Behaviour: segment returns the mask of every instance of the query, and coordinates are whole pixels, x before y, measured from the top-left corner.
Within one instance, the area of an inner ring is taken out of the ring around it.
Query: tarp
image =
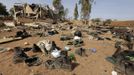
[[[56,49],[52,51],[54,52],[51,53],[52,56],[56,58],[60,57],[60,52],[62,52]]]

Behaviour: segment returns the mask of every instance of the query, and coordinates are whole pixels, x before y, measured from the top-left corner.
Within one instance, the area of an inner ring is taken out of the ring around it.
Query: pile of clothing
[[[36,66],[41,64],[41,59],[39,57],[35,56],[30,57],[25,53],[23,48],[19,47],[15,47],[14,50],[13,60],[14,64],[15,64],[19,63],[24,62],[29,66]]]
[[[72,61],[70,57],[68,55],[67,51],[61,51],[60,54],[60,56],[55,58],[51,60],[47,60],[45,63],[45,66],[49,69],[62,69],[71,71],[72,69]]]

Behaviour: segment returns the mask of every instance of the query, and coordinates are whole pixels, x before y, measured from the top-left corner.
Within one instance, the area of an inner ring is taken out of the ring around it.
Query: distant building
[[[18,3],[14,4],[13,9],[13,14],[14,12],[13,16],[16,21],[18,18],[19,17],[25,18],[36,19],[44,19],[48,17],[51,18],[55,17],[53,16],[54,14],[53,10],[49,8],[50,7],[46,5],[44,6],[37,4],[30,4],[32,5],[25,3],[27,4],[23,4]]]

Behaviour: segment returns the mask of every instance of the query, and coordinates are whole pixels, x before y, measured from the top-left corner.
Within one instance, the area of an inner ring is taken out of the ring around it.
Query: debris
[[[76,48],[75,53],[81,56],[86,56],[86,54],[85,49],[81,48],[78,49],[77,50]]]
[[[11,27],[15,27],[15,26],[14,22],[4,22],[4,25]]]
[[[53,60],[48,60],[45,62],[45,66],[49,69],[63,69],[71,71],[72,69],[72,65],[71,61],[69,57],[60,57],[58,58],[57,58]]]
[[[118,47],[122,45],[122,42],[121,41],[117,41],[115,44],[115,48],[120,48]]]
[[[41,64],[41,59],[39,57],[33,56],[34,57],[30,57],[25,60],[25,63],[29,66],[37,66]]]
[[[52,31],[48,31],[49,36],[50,35],[53,35],[58,34],[58,31],[54,30],[50,30]]]
[[[60,36],[60,40],[63,41],[69,40],[72,39],[68,36],[63,34],[63,35]]]
[[[18,38],[10,38],[0,39],[0,44],[6,43],[14,41],[21,40],[23,38],[19,37],[16,37]]]
[[[14,37],[18,37],[25,38],[30,36],[26,31],[24,28],[23,31],[20,31],[16,32],[16,36]]]
[[[113,74],[111,75],[117,75],[117,72],[115,71],[110,72]]]
[[[21,62],[25,61],[28,57],[26,53],[23,52],[22,48],[18,47],[15,47],[14,50],[13,61],[15,64]]]
[[[67,51],[71,50],[70,47],[66,46],[65,45],[64,50]]]
[[[12,30],[9,28],[5,28],[7,29],[3,29],[3,31],[11,32]]]
[[[96,36],[96,40],[104,40],[104,38],[98,36],[97,38]]]
[[[76,36],[75,35],[73,42],[73,44],[75,47],[79,47],[83,45],[83,41],[80,37]]]
[[[9,48],[0,47],[0,53],[12,50],[13,49]]]
[[[116,64],[116,59],[112,57],[107,57],[106,60],[113,64]]]
[[[134,57],[134,51],[124,50],[126,51],[118,52],[120,53],[116,54],[116,57],[114,54],[114,58],[116,61],[115,68],[119,70],[123,73],[129,75],[133,75],[134,71],[133,66],[134,68],[133,59],[130,59]]]
[[[60,51],[56,49],[57,50],[53,50],[51,53],[51,55],[55,58],[61,57],[60,56],[60,52],[62,51]]]
[[[112,39],[107,37],[104,39],[110,40]]]
[[[73,45],[73,41],[69,41],[68,40],[67,45]]]
[[[82,37],[82,35],[81,31],[78,31],[78,30],[74,32],[74,36]]]
[[[32,51],[34,52],[38,52],[42,50],[35,44],[33,44]]]
[[[43,41],[39,41],[36,45],[40,48],[42,52],[48,54],[48,51],[50,51],[52,46],[51,42],[48,40],[41,40]]]
[[[91,48],[91,50],[90,48],[91,52],[96,53],[96,51],[97,53],[96,48]]]
[[[46,40],[41,40],[43,41],[39,41],[36,45],[40,48],[43,53],[48,54],[54,50],[57,49],[59,49],[59,47],[57,47],[54,41]]]
[[[89,40],[93,40],[95,38],[91,35],[89,35]]]
[[[24,45],[29,45],[29,43],[27,42],[25,42]]]
[[[54,69],[55,68],[53,63],[55,62],[52,60],[47,60],[45,63],[45,67],[49,69]]]

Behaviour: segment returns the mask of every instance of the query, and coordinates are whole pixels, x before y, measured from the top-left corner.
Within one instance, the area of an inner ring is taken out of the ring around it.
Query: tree
[[[5,7],[1,2],[0,4],[0,15],[4,15],[4,16],[8,15],[8,13],[6,9],[6,5]]]
[[[97,22],[101,22],[101,19],[100,18],[96,18],[91,20],[93,21],[91,22],[95,22],[93,23]]]
[[[92,5],[94,1],[95,0],[79,0],[79,4],[81,5],[81,18],[85,20],[87,20],[91,17],[90,16]]]
[[[101,21],[101,19],[99,18],[95,18],[91,20],[93,24],[98,25],[99,25],[99,24]]]
[[[57,13],[59,19],[65,18],[64,17],[64,7],[61,3],[61,0],[53,0],[53,5]]]
[[[76,3],[74,11],[74,19],[77,20],[79,16],[77,3]]]
[[[104,25],[108,25],[111,24],[112,20],[111,19],[107,19],[104,21]]]
[[[61,5],[61,0],[53,0],[53,5],[57,10]]]
[[[14,8],[11,8],[9,11],[10,15],[13,16],[14,14]]]
[[[67,7],[64,11],[64,18],[66,19],[68,15],[69,11]]]

